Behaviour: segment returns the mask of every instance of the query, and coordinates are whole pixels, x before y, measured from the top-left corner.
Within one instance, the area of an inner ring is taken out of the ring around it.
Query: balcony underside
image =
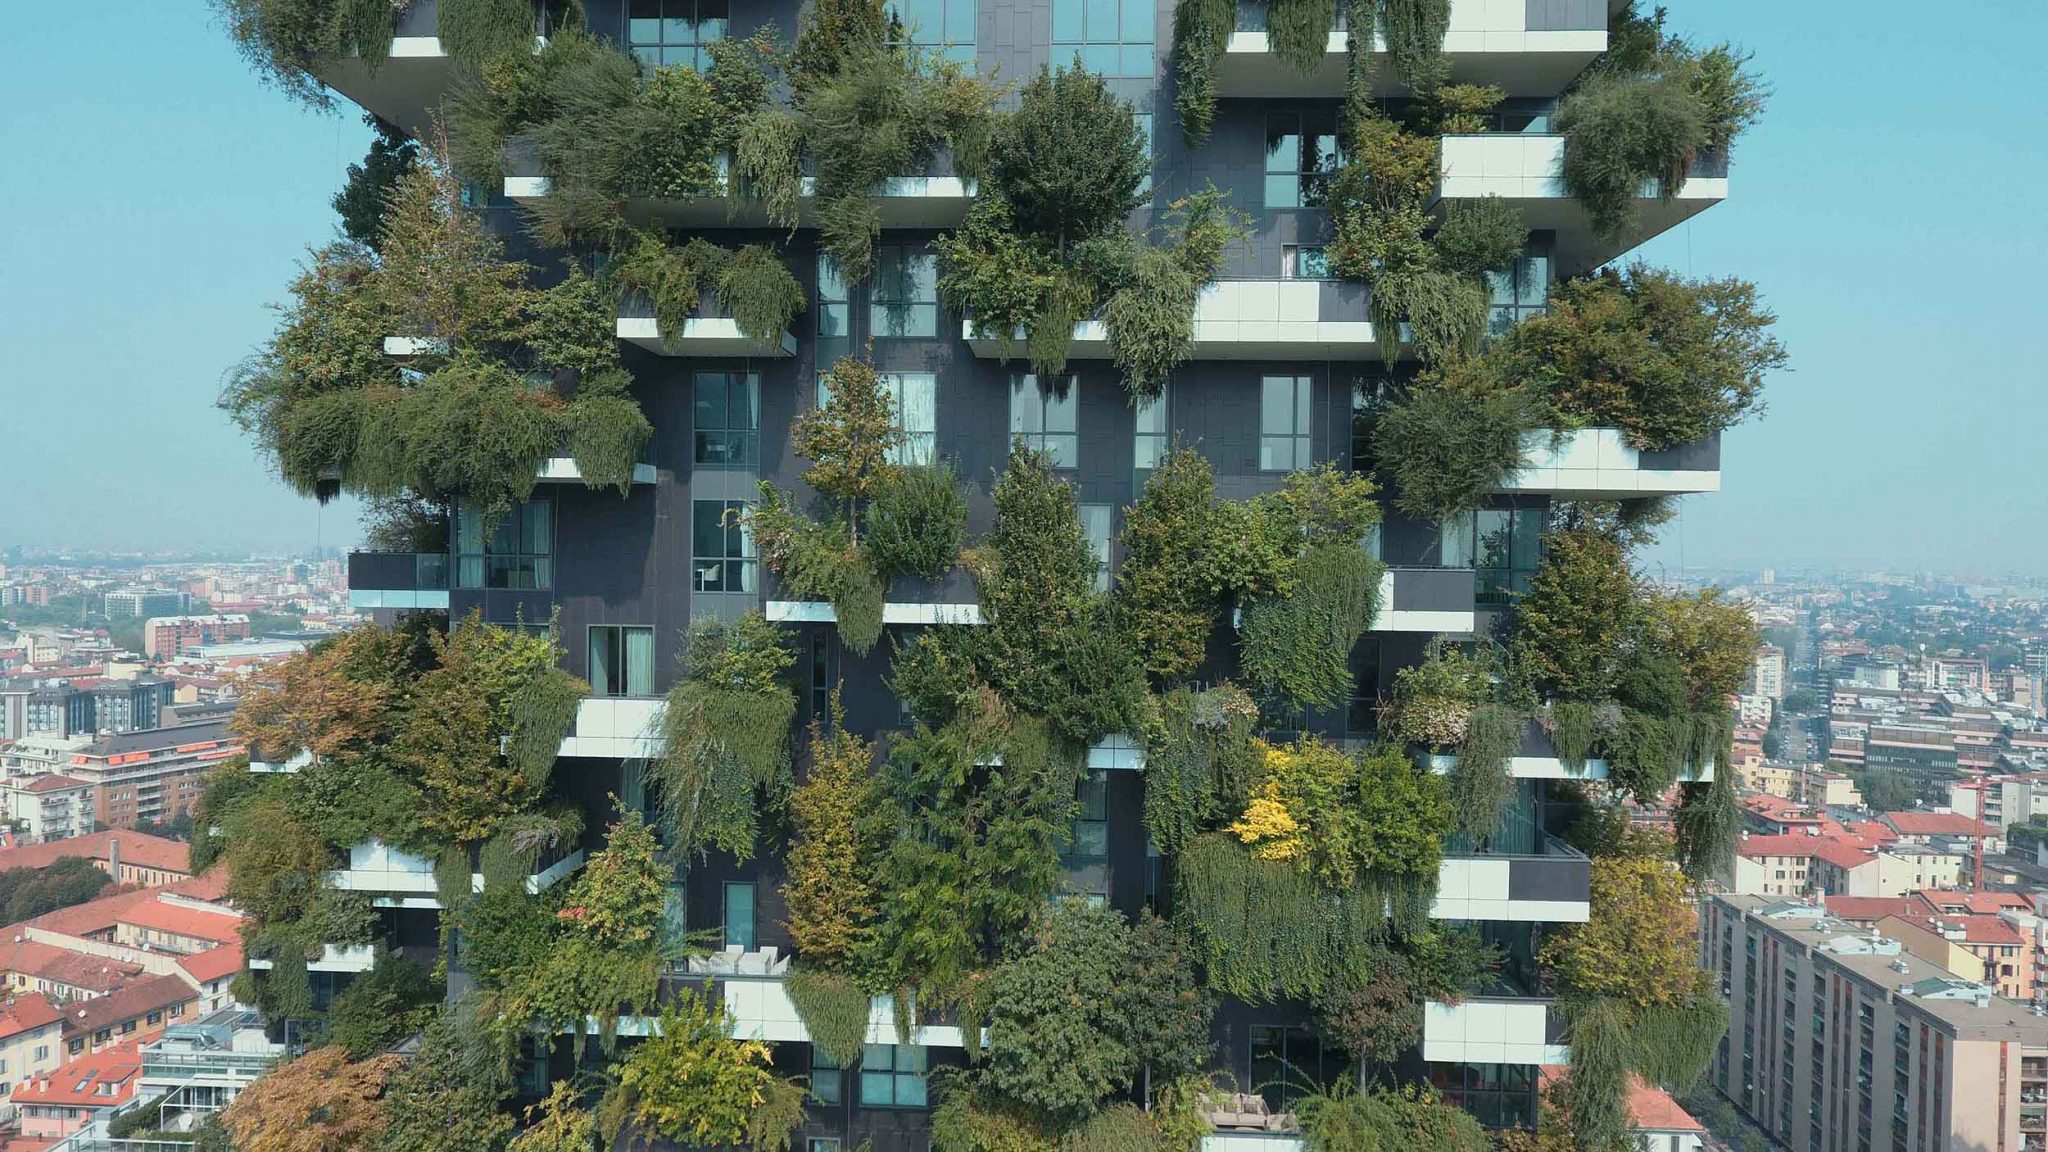
[[[1510,96],[1553,96],[1560,92],[1606,48],[1607,34],[1599,30],[1530,31],[1520,30],[1464,31],[1454,29],[1446,35],[1445,56],[1451,68],[1451,82],[1497,85]],[[1304,72],[1274,56],[1267,32],[1233,32],[1217,69],[1217,92],[1222,98],[1313,97],[1337,98],[1345,95],[1349,58],[1344,33],[1332,31],[1320,65]],[[1376,45],[1371,71],[1375,93],[1384,96],[1407,92],[1397,80],[1383,44]]]
[[[756,341],[742,333],[735,320],[718,317],[693,317],[687,320],[680,335],[663,333],[657,320],[652,317],[621,316],[617,320],[616,337],[661,356],[679,358],[785,358],[795,356],[797,341],[785,331],[775,342]]]
[[[374,67],[355,57],[328,62],[317,69],[316,77],[339,94],[400,128],[415,139],[429,139],[443,99],[452,90],[455,74],[454,61],[446,55],[437,36],[400,36],[391,41],[389,58]]]
[[[976,194],[977,181],[954,176],[909,176],[888,178],[874,196],[883,228],[954,228],[963,222]],[[625,217],[632,224],[676,229],[776,227],[758,198],[710,195],[680,199],[629,198],[620,206]],[[551,180],[544,176],[507,176],[502,189],[506,198],[524,204],[540,200],[550,194]],[[813,177],[805,177],[798,212],[798,228],[817,227]]]

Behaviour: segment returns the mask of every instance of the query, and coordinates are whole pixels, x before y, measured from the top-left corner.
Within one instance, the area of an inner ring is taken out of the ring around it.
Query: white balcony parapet
[[[736,320],[722,317],[690,317],[679,334],[663,332],[657,319],[651,316],[621,316],[617,318],[616,337],[665,357],[749,358],[753,357],[782,358],[795,356],[797,341],[786,331],[772,342],[756,341],[741,332]]]
[[[1473,592],[1476,577],[1470,569],[1387,569],[1380,580],[1377,612],[1370,626],[1371,631],[1469,635],[1476,630],[1477,616]]]
[[[563,739],[557,755],[568,757],[650,759],[661,755],[661,730],[666,704],[662,698],[615,698],[594,696],[581,699],[571,733]]]
[[[964,219],[978,191],[977,180],[955,176],[899,176],[886,179],[873,192],[883,228],[940,228],[958,226]],[[630,198],[623,205],[624,216],[633,223],[702,227],[763,227],[772,224],[761,200],[746,197],[729,198],[723,193],[724,177],[721,172],[719,192],[683,199]],[[548,176],[522,175],[505,177],[502,194],[515,202],[528,203],[548,197],[552,191],[552,181]],[[816,177],[803,177],[798,208],[798,227],[815,227]]]
[[[1200,1152],[1305,1152],[1306,1144],[1300,1133],[1287,1131],[1244,1131],[1218,1131],[1207,1133],[1201,1138]]]
[[[979,625],[983,623],[979,603],[884,602],[882,623],[886,625],[933,625],[938,624]],[[836,613],[830,602],[771,600],[763,604],[763,618],[772,623],[836,623]]]
[[[1633,222],[1612,236],[1596,234],[1585,210],[1566,191],[1562,177],[1566,141],[1559,135],[1502,133],[1446,136],[1441,139],[1441,175],[1437,202],[1498,197],[1520,210],[1530,230],[1555,232],[1553,255],[1559,277],[1581,274],[1621,255],[1727,198],[1729,187],[1727,176],[1690,176],[1668,200],[1657,195],[1654,186],[1646,186],[1635,206]]]
[[[1453,0],[1443,47],[1453,81],[1499,85],[1511,96],[1547,96],[1557,94],[1607,47],[1605,0],[1568,0],[1554,6],[1549,19],[1532,28],[1528,4],[1521,0]],[[1274,58],[1266,32],[1233,32],[1218,67],[1217,91],[1223,97],[1339,96],[1345,91],[1347,44],[1346,33],[1331,31],[1319,66],[1305,72]],[[1371,73],[1377,94],[1388,95],[1401,90],[1382,37],[1375,36]]]
[[[1557,757],[1516,755],[1509,760],[1510,775],[1516,779],[1545,780],[1607,780],[1611,768],[1604,759],[1588,757],[1576,770]],[[1711,761],[1704,768],[1696,770],[1689,765],[1678,777],[1680,783],[1705,783],[1713,781],[1717,765]],[[1430,770],[1439,774],[1447,773],[1456,765],[1456,756],[1447,754],[1432,754],[1429,758]]]
[[[547,460],[536,472],[536,479],[541,482],[582,482],[584,478],[575,460],[570,457],[555,457]],[[658,482],[657,467],[648,463],[637,463],[633,466],[632,481],[633,485],[650,485]]]
[[[1571,868],[1576,863],[1582,875],[1570,882],[1575,889],[1583,879],[1584,857],[1525,857],[1446,855],[1440,862],[1438,887],[1430,918],[1441,920],[1552,923],[1579,923],[1589,920],[1589,890],[1581,889],[1559,899],[1515,898],[1513,881],[1515,869]],[[1527,879],[1544,880],[1539,875]]]
[[[1435,1001],[1425,1003],[1422,1058],[1431,1063],[1474,1063],[1536,1065],[1569,1064],[1569,1047],[1551,1041],[1550,1002],[1527,998],[1472,998],[1454,1005]]]
[[[1217,281],[1206,286],[1198,299],[1194,321],[1193,358],[1217,360],[1313,357],[1318,360],[1361,360],[1380,355],[1372,324],[1366,317],[1366,296],[1362,287],[1321,280],[1247,279]],[[1104,359],[1110,356],[1106,324],[1092,318],[1075,324],[1069,356],[1076,359]],[[962,335],[978,358],[999,358],[1004,354],[999,338],[983,331],[970,318],[963,322]],[[1025,342],[1020,334],[1011,342],[1011,356],[1024,356]]]
[[[426,909],[441,909],[432,860],[406,853],[373,839],[351,847],[349,867],[329,872],[328,883],[337,889],[370,893],[378,907]],[[586,857],[579,848],[524,879],[528,894],[543,892],[581,868]],[[486,888],[484,875],[472,871],[470,878],[471,892],[480,893]]]
[[[382,609],[391,609],[407,611],[430,610],[449,610],[449,593],[447,589],[349,589],[349,605],[352,610],[360,611]]]
[[[367,945],[339,946],[328,944],[323,946],[323,956],[307,962],[306,969],[312,972],[343,973],[360,973],[369,971],[374,967],[376,955],[375,946]],[[246,963],[251,970],[267,970],[273,967],[273,960],[251,957]]]
[[[1720,469],[1645,467],[1645,458],[1653,460],[1659,454],[1643,452],[1630,445],[1624,433],[1612,427],[1556,431],[1541,430],[1525,433],[1523,447],[1524,467],[1497,490],[1504,492],[1536,492],[1593,498],[1674,495],[1718,492],[1721,488]],[[1717,443],[1713,458],[1719,460]]]
[[[311,753],[305,749],[300,749],[282,761],[268,761],[258,759],[252,756],[249,762],[249,771],[258,774],[278,774],[289,775],[296,774],[312,763]]]
[[[811,1037],[789,997],[782,976],[713,976],[733,1022],[733,1038],[780,1043],[808,1043]],[[871,998],[865,1044],[893,1045],[905,1042],[925,1047],[964,1048],[962,1029],[953,1025],[915,1025],[907,1041],[899,1039],[895,1024],[893,996],[884,994]],[[617,1022],[619,1035],[640,1037],[652,1034],[655,1016],[621,1016]],[[595,1032],[599,1023],[594,1017],[585,1026]]]
[[[410,360],[432,356],[447,356],[450,351],[450,343],[445,337],[411,336],[395,335],[383,337],[382,348],[384,355],[401,360]]]

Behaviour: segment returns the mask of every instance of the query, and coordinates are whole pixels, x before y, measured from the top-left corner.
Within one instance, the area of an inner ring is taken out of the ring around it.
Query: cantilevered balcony
[[[447,553],[350,552],[348,559],[347,581],[350,607],[355,610],[395,609],[406,610],[446,610],[449,606],[449,574]]]
[[[788,994],[786,986],[790,960],[771,947],[742,952],[734,949],[689,959],[686,968],[664,979],[664,996],[676,985],[691,987],[710,982],[722,992],[735,1039],[787,1043],[809,1043],[810,1035]],[[865,1043],[880,1045],[907,1043],[926,1047],[963,1048],[963,1029],[951,1022],[918,1022],[907,1040],[898,1040],[893,996],[885,994],[871,997]],[[619,1035],[646,1036],[655,1022],[650,1016],[631,1016],[618,1019]]]
[[[1536,1065],[1569,1063],[1569,1050],[1564,1043],[1564,1020],[1548,1000],[1530,997],[1489,996],[1470,998],[1454,1004],[1431,1001],[1425,1004],[1422,1057],[1426,1062]]]
[[[325,62],[314,69],[318,79],[341,95],[419,139],[425,139],[442,101],[452,88],[456,63],[446,54],[438,35],[438,0],[417,0],[397,12],[395,28],[386,59],[374,65],[354,57]]]
[[[1362,285],[1334,280],[1243,279],[1218,281],[1203,288],[1195,313],[1193,358],[1216,360],[1302,359],[1321,361],[1362,360],[1380,355],[1368,309],[1369,295]],[[1076,359],[1106,359],[1110,355],[1106,325],[1092,318],[1075,325],[1069,356]],[[978,358],[1001,358],[1001,343],[993,333],[982,331],[971,318],[963,325],[963,335]],[[1012,358],[1025,356],[1025,343],[1020,333],[1009,350]]]
[[[1611,769],[1604,759],[1591,756],[1574,768],[1558,757],[1555,746],[1540,724],[1532,720],[1526,724],[1521,743],[1509,763],[1511,777],[1520,780],[1606,780]],[[1678,776],[1681,782],[1711,782],[1717,766],[1711,761],[1702,768],[1689,767]],[[1429,766],[1433,772],[1447,773],[1456,765],[1456,756],[1437,753],[1429,757]]]
[[[771,340],[755,340],[741,331],[736,320],[714,315],[714,303],[708,291],[696,314],[686,319],[680,332],[664,331],[649,301],[637,293],[628,294],[622,302],[616,330],[617,338],[634,344],[659,356],[685,358],[784,358],[796,355],[797,342],[786,330]]]
[[[1671,199],[1659,197],[1654,187],[1643,188],[1630,223],[1613,236],[1597,235],[1584,208],[1565,191],[1562,176],[1566,140],[1560,135],[1503,133],[1442,137],[1439,203],[1495,196],[1520,209],[1530,230],[1555,232],[1554,258],[1558,277],[1576,276],[1620,256],[1727,198],[1728,180],[1725,157],[1703,155]]]
[[[1470,635],[1476,627],[1476,572],[1470,568],[1392,567],[1382,574],[1379,591],[1379,608],[1370,628],[1376,632],[1413,632]]]
[[[584,479],[579,466],[572,457],[553,457],[545,461],[536,471],[536,481],[543,483],[581,483]],[[636,463],[633,467],[631,482],[635,485],[649,485],[657,483],[658,477],[656,467],[650,463]]]
[[[1557,432],[1542,430],[1524,435],[1524,468],[1496,491],[1546,494],[1567,499],[1610,499],[1717,492],[1721,489],[1720,433],[1691,443],[1656,451],[1641,451],[1631,446],[1622,432],[1608,427]]]
[[[558,755],[568,757],[647,759],[659,755],[661,750],[661,728],[666,701],[658,697],[593,697],[580,700],[575,721],[560,745]]]
[[[1443,48],[1454,82],[1498,85],[1511,96],[1555,96],[1607,47],[1607,0],[1453,0]],[[1329,33],[1322,61],[1308,72],[1281,61],[1273,52],[1260,6],[1239,4],[1239,29],[1231,35],[1217,69],[1217,91],[1221,97],[1340,97],[1345,95],[1348,57],[1346,33],[1338,29]],[[1375,91],[1384,96],[1401,90],[1382,38],[1376,36],[1371,71]]]
[[[873,191],[882,227],[892,229],[946,229],[962,224],[977,192],[977,181],[951,174],[890,177]],[[620,205],[625,218],[632,224],[672,229],[761,228],[774,226],[761,199],[727,195],[722,192],[680,199],[628,198]],[[524,204],[544,199],[552,192],[552,180],[543,174],[507,175],[502,186],[505,198]],[[803,177],[797,225],[804,228],[816,227],[815,177]],[[720,187],[725,187],[727,179],[721,162]],[[530,167],[515,159],[514,167]]]
[[[368,893],[378,908],[440,909],[434,861],[398,850],[373,839],[350,848],[348,867],[328,872],[328,881],[335,889]],[[525,878],[525,887],[531,895],[544,891],[581,868],[585,853],[566,844],[555,851],[543,854]],[[481,872],[471,872],[471,891],[482,892],[486,882]]]
[[[1590,859],[1565,842],[1534,827],[1516,827],[1513,819],[1485,844],[1452,843],[1440,865],[1439,886],[1431,917],[1441,920],[1554,923],[1584,922],[1589,919]]]
[[[882,621],[885,625],[980,624],[982,620],[976,586],[965,568],[955,568],[936,581],[907,576],[894,578],[885,594]],[[776,579],[762,610],[767,620],[776,623],[836,623],[836,613],[829,602],[775,598],[779,593],[785,595],[781,581]]]

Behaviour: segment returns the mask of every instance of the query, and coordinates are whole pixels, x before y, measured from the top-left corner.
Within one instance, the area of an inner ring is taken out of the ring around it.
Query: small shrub
[[[1283,699],[1317,707],[1334,707],[1347,698],[1352,682],[1349,659],[1352,648],[1370,625],[1376,611],[1381,564],[1355,545],[1327,544],[1309,549],[1298,565],[1292,595],[1259,598],[1244,607],[1241,631],[1242,667],[1255,692],[1269,699]]]
[[[615,487],[623,497],[631,492],[634,468],[654,431],[636,402],[621,393],[580,396],[566,409],[569,423],[569,450],[586,484],[595,487]]]
[[[878,572],[936,579],[941,577],[957,563],[966,528],[967,506],[953,465],[943,463],[933,466],[900,467],[878,492],[868,512],[866,543]]]
[[[1395,491],[1394,505],[1405,514],[1424,519],[1445,519],[1480,507],[1486,495],[1510,481],[1523,465],[1523,434],[1538,424],[1535,408],[1524,391],[1494,383],[1483,365],[1463,360],[1422,374],[1401,398],[1380,412],[1372,439],[1380,470]]]
[[[1521,255],[1528,238],[1528,228],[1520,210],[1495,195],[1476,200],[1452,201],[1448,207],[1445,220],[1431,240],[1444,266],[1450,271],[1478,280],[1488,273],[1506,270]]]

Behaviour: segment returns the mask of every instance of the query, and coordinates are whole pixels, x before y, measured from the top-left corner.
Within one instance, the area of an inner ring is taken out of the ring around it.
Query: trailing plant
[[[609,283],[622,292],[637,292],[648,298],[661,331],[678,336],[698,309],[707,290],[718,282],[731,255],[724,250],[697,237],[679,245],[670,245],[659,231],[645,230],[634,233],[629,243],[617,250],[607,272]]]
[[[1713,782],[1687,784],[1681,788],[1681,799],[1674,817],[1676,832],[1676,855],[1686,875],[1698,883],[1720,879],[1731,874],[1741,822],[1741,811],[1738,804],[1728,755],[1721,754]]]
[[[1380,0],[1379,28],[1386,43],[1392,69],[1396,75],[1418,93],[1427,94],[1444,82],[1449,67],[1443,59],[1442,48],[1450,20],[1451,0]]]
[[[360,59],[368,70],[375,72],[387,58],[399,10],[385,0],[213,0],[213,5],[242,56],[264,82],[310,107],[326,110],[332,101],[314,71],[325,64],[352,56]]]
[[[759,111],[743,123],[734,146],[733,172],[737,178],[728,189],[729,195],[747,195],[760,202],[770,220],[793,231],[799,218],[803,191],[802,166],[803,126],[791,109],[772,106]]]
[[[1225,811],[1242,811],[1249,801],[1253,780],[1263,767],[1264,752],[1252,737],[1259,711],[1247,692],[1227,683],[1201,692],[1177,687],[1159,699],[1159,722],[1147,740],[1144,777],[1145,823],[1149,838],[1162,854],[1172,856]]]
[[[729,624],[705,619],[693,623],[682,677],[669,694],[662,729],[663,757],[649,765],[672,844],[679,854],[714,846],[748,858],[754,846],[754,790],[779,780],[788,769],[790,734],[797,699],[784,677],[794,660],[779,629],[752,612]]]
[[[1270,51],[1279,61],[1301,72],[1312,72],[1320,67],[1327,47],[1328,35],[1335,25],[1336,0],[1268,0],[1266,7],[1266,24]]]
[[[1444,1101],[1432,1087],[1377,1088],[1369,1092],[1341,1080],[1332,1088],[1302,1085],[1307,1091],[1291,1104],[1308,1152],[1353,1152],[1370,1149],[1414,1149],[1418,1152],[1488,1152],[1492,1145],[1486,1131],[1469,1111]]]
[[[749,339],[766,344],[776,344],[806,304],[805,297],[793,274],[776,254],[765,245],[749,244],[736,251],[715,274],[719,305]]]
[[[586,485],[616,488],[622,496],[630,494],[636,468],[655,432],[638,405],[622,388],[588,387],[569,404],[565,414],[568,425],[568,451]]]
[[[438,0],[436,33],[447,56],[467,64],[481,66],[500,57],[532,52],[535,44],[535,5],[528,0]]]
[[[1733,426],[1760,410],[1764,377],[1786,364],[1786,351],[1770,331],[1776,317],[1761,307],[1753,284],[1733,279],[1695,281],[1637,264],[1620,274],[1611,270],[1556,287],[1548,313],[1517,325],[1500,344],[1502,377],[1542,396],[1563,415],[1588,425],[1618,428],[1638,449],[1655,450],[1693,442]]]
[[[1126,283],[1109,295],[1102,315],[1110,352],[1134,403],[1154,400],[1162,393],[1169,372],[1192,355],[1194,317],[1200,292],[1217,277],[1226,246],[1250,237],[1249,218],[1224,207],[1224,195],[1212,187],[1169,205],[1169,238],[1167,246],[1139,248]]]
[[[967,505],[955,467],[948,461],[934,465],[900,466],[878,489],[868,510],[866,544],[878,572],[938,580],[958,562],[966,529]]]
[[[1176,87],[1175,108],[1187,143],[1192,149],[1206,142],[1213,121],[1217,99],[1215,73],[1235,24],[1236,7],[1232,0],[1180,0],[1176,5],[1173,37]],[[1371,34],[1366,32],[1366,52],[1369,59]]]
[[[1294,567],[1292,594],[1260,597],[1244,605],[1240,631],[1242,667],[1255,692],[1266,698],[1281,698],[1316,707],[1333,707],[1348,697],[1352,681],[1349,662],[1351,650],[1370,625],[1377,610],[1380,578],[1385,566],[1354,544],[1330,543],[1310,547]]]
[[[1479,842],[1498,832],[1504,810],[1515,798],[1516,785],[1509,765],[1519,746],[1527,718],[1508,706],[1488,703],[1476,707],[1472,712],[1452,770],[1447,777],[1451,805],[1456,814],[1458,832]]]
[[[1593,1000],[1569,1013],[1567,1036],[1574,1058],[1560,1093],[1562,1109],[1569,1118],[1576,1147],[1590,1150],[1616,1150],[1630,1146],[1632,1118],[1628,1104],[1631,1012],[1619,1000]]]
[[[861,1058],[871,1011],[870,993],[850,976],[799,965],[790,971],[785,982],[785,988],[814,1045],[820,1048],[841,1068],[854,1068]]]

